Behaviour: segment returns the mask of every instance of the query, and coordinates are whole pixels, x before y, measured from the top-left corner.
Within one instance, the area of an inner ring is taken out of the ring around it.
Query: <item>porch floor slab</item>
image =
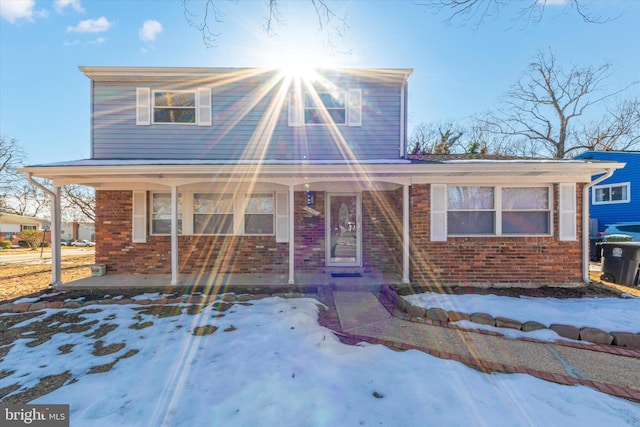
[[[167,288],[193,287],[204,288],[244,287],[248,288],[261,287],[282,287],[301,288],[315,286],[330,286],[335,289],[359,289],[376,290],[382,285],[401,285],[401,275],[393,273],[363,273],[361,277],[333,277],[328,273],[296,273],[294,284],[288,284],[288,274],[235,273],[231,274],[202,274],[180,275],[176,286],[171,284],[171,275],[165,274],[108,274],[101,276],[93,276],[55,286],[60,290],[100,289]]]

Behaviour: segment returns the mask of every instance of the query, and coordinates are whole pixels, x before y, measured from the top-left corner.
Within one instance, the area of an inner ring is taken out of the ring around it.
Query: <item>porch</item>
[[[338,271],[328,271],[324,273],[296,273],[295,285],[289,284],[289,274],[236,273],[226,274],[201,274],[181,275],[177,285],[172,285],[172,274],[108,274],[101,276],[94,276],[54,286],[56,290],[113,289],[143,289],[156,290],[161,289],[192,288],[210,289],[231,288],[238,290],[257,291],[261,288],[276,288],[294,292],[303,291],[316,287],[329,287],[339,290],[346,290],[368,288],[378,288],[382,285],[402,285],[402,275],[397,273],[375,272],[362,272],[358,277],[352,273],[345,274]]]

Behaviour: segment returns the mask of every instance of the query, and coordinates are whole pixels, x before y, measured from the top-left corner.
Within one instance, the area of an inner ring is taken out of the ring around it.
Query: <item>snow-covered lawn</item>
[[[517,298],[492,295],[478,295],[474,294],[458,295],[451,295],[435,293],[425,293],[406,296],[405,299],[413,305],[428,308],[434,307],[463,312],[470,314],[478,312],[509,318],[523,322],[528,321],[536,321],[547,326],[554,324],[562,324],[580,327],[594,327],[609,332],[619,331],[636,333],[640,332],[640,298],[583,298],[567,299],[523,297]]]
[[[417,351],[396,352],[380,345],[351,346],[340,343],[331,332],[317,324],[319,302],[310,298],[288,299],[273,297],[232,307],[220,314],[211,304],[198,314],[185,307],[175,315],[152,314],[144,305],[95,305],[73,310],[47,310],[45,315],[23,322],[14,328],[41,321],[53,328],[63,328],[49,340],[36,346],[28,346],[33,337],[19,338],[0,363],[0,372],[13,372],[0,380],[0,389],[15,384],[22,386],[15,393],[35,385],[41,377],[69,372],[71,376],[65,385],[31,403],[70,403],[72,426],[333,426],[383,425],[388,426],[439,426],[640,425],[640,404],[612,397],[581,386],[562,386],[525,375],[483,374],[454,361],[442,360]],[[79,332],[64,331],[66,320],[59,315],[81,313],[86,330]],[[197,326],[208,326],[209,335],[197,336],[192,333]],[[89,374],[90,369],[102,365],[105,372]],[[116,351],[103,356],[100,348]],[[57,314],[57,319],[45,320]]]

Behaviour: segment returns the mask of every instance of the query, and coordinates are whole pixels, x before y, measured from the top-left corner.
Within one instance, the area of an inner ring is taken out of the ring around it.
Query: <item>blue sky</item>
[[[588,24],[557,0],[548,7],[541,23],[513,22],[512,8],[486,20],[481,26],[442,23],[445,16],[410,1],[328,1],[338,16],[345,16],[348,27],[343,37],[332,35],[334,48],[326,46],[327,34],[320,31],[310,1],[280,0],[279,7],[284,22],[276,27],[276,35],[267,35],[263,29],[267,8],[265,0],[218,1],[225,21],[216,25],[217,47],[208,48],[203,44],[200,33],[186,22],[180,0],[0,0],[0,136],[18,139],[28,156],[27,164],[89,158],[89,97],[90,81],[78,70],[78,66],[116,66],[277,67],[296,57],[316,66],[414,68],[409,84],[409,111],[410,129],[422,122],[462,121],[468,116],[497,107],[501,97],[520,76],[533,56],[541,49],[552,49],[561,65],[599,65],[609,60],[616,67],[607,84],[612,91],[640,78],[640,0],[585,1],[595,15],[616,19],[600,24]],[[202,13],[203,7],[199,0],[193,0],[188,3],[193,12]],[[627,95],[640,94],[637,84]]]

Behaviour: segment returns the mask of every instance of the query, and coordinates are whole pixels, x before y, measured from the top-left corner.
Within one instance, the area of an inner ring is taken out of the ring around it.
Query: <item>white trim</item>
[[[288,193],[288,197],[289,223],[289,275],[288,284],[293,285],[295,282],[295,242],[294,235],[295,231],[294,222],[294,216],[295,212],[294,207],[294,185],[289,185]]]
[[[447,184],[432,184],[430,188],[430,241],[447,241]]]
[[[362,111],[363,113],[362,102],[362,89],[348,89],[348,94],[346,102],[347,104],[347,109],[346,113],[347,117],[347,122],[348,126],[353,127],[361,127],[363,122],[363,118]]]
[[[141,126],[149,126],[151,123],[151,102],[150,95],[151,91],[150,88],[143,87],[139,88],[136,88],[136,125]]]
[[[146,191],[132,191],[132,243],[146,243],[147,239],[146,226],[146,212],[147,210]]]
[[[303,106],[301,89],[299,84],[296,84],[293,93],[289,93],[288,108],[288,127],[302,127],[304,120],[304,111]]]
[[[561,183],[559,186],[559,198],[558,207],[559,224],[558,239],[561,241],[573,241],[577,240],[577,223],[576,212],[577,208],[576,203],[576,184],[572,183]]]
[[[616,204],[631,203],[631,182],[623,182],[621,183],[613,183],[601,185],[596,185],[592,187],[591,195],[592,205],[605,205]],[[626,200],[606,201],[596,201],[596,193],[598,189],[609,188],[610,190],[614,187],[626,187],[627,198]]]
[[[198,126],[212,126],[212,109],[211,88],[198,88],[196,95],[196,122]]]
[[[178,285],[178,258],[179,260],[178,248],[178,190],[176,185],[171,186],[171,285]]]
[[[288,192],[276,192],[274,201],[275,203],[274,209],[275,221],[275,227],[276,243],[280,243],[289,242],[289,235],[290,231],[289,224],[289,206],[288,199],[289,195]]]

